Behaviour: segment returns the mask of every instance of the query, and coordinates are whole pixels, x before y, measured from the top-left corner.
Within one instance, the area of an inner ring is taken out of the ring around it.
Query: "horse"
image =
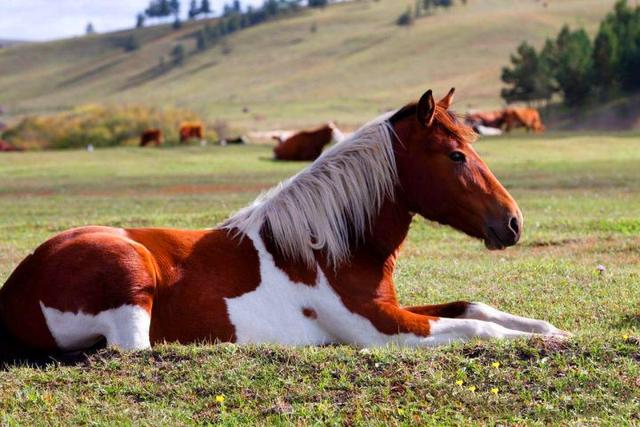
[[[153,129],[148,129],[143,131],[140,136],[140,141],[139,146],[144,147],[151,143],[152,143],[156,146],[160,146],[163,141],[163,134],[161,129],[155,128],[151,128]]]
[[[192,138],[196,138],[202,141],[204,138],[204,128],[201,123],[193,122],[185,122],[180,125],[179,133],[180,139],[180,143],[185,143]]]
[[[507,108],[504,112],[504,121],[506,129],[506,132],[510,132],[514,128],[521,127],[525,127],[528,132],[532,131],[538,133],[544,132],[545,128],[541,120],[540,115],[537,109],[524,107],[520,108]]]
[[[299,132],[284,140],[278,136],[272,136],[278,143],[274,149],[274,158],[278,160],[303,161],[312,161],[318,158],[321,154],[324,147],[332,142],[338,142],[343,140],[344,136],[340,130],[331,122],[321,127],[313,130]]]
[[[0,291],[0,346],[44,353],[82,351],[102,340],[106,345],[129,351],[142,350],[159,343],[272,343],[297,346],[342,343],[366,348],[387,345],[426,347],[473,339],[507,339],[540,336],[564,337],[568,334],[545,321],[512,315],[479,302],[459,301],[434,305],[402,306],[397,299],[393,275],[401,247],[415,215],[450,226],[482,241],[488,249],[496,250],[517,244],[522,232],[523,216],[516,202],[471,146],[476,134],[450,111],[454,89],[436,103],[430,89],[416,102],[371,121],[346,140],[333,146],[308,167],[264,194],[213,229],[191,230],[89,226],[64,231],[42,244],[19,264]]]

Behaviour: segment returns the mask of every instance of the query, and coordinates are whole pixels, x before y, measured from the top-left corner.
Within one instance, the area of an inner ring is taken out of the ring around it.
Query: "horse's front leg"
[[[409,346],[435,346],[447,344],[454,342],[464,342],[475,339],[503,339],[526,338],[533,336],[533,333],[509,329],[496,323],[468,318],[448,318],[431,315],[439,311],[445,310],[445,306],[432,310],[425,310],[428,314],[417,313],[390,303],[377,305],[372,311],[366,314],[378,331],[383,333],[376,337],[370,336],[374,340],[367,340],[365,336],[361,335],[352,342],[366,346],[390,343]]]
[[[498,324],[508,329],[513,330],[545,335],[558,336],[570,336],[570,333],[559,329],[548,322],[541,320],[519,316],[504,312],[483,303],[475,302],[457,301],[451,303],[432,305],[409,307],[405,309],[411,312],[424,315],[458,319],[471,319]]]

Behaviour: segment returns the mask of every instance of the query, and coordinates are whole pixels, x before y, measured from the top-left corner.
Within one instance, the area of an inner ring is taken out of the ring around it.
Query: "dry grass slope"
[[[499,106],[500,70],[519,42],[526,39],[537,45],[558,31],[562,24],[583,25],[593,32],[601,18],[612,6],[615,0],[469,0],[467,6],[459,6],[419,20],[410,28],[396,27],[394,20],[406,8],[406,2],[379,0],[339,4],[320,10],[307,11],[295,17],[285,18],[240,32],[228,38],[225,49],[219,46],[201,54],[190,55],[185,65],[164,73],[155,72],[160,56],[167,56],[175,42],[183,43],[190,53],[195,51],[195,40],[188,35],[202,26],[204,22],[188,23],[176,32],[166,25],[133,31],[140,41],[141,49],[127,53],[116,43],[131,32],[113,33],[17,47],[0,50],[0,105],[17,114],[67,109],[79,104],[99,102],[163,105],[169,104],[194,110],[209,119],[220,117],[251,128],[262,128],[307,124],[332,119],[352,124],[359,123],[384,109],[397,106],[415,97],[428,86],[440,94],[453,85],[459,89],[459,109]],[[251,110],[248,114],[241,112],[245,106]],[[314,23],[318,32],[310,31]]]

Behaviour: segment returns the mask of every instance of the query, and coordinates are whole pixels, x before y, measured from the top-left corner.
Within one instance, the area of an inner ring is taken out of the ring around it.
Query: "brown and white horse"
[[[436,105],[430,90],[418,102],[367,124],[348,139],[334,146],[303,171],[263,195],[215,229],[196,231],[165,229],[128,229],[92,226],[69,230],[44,243],[23,261],[0,290],[0,315],[5,349],[10,343],[44,353],[87,349],[104,336],[107,345],[135,351],[162,342],[192,343],[222,341],[300,345],[344,343],[360,346],[378,346],[390,343],[409,346],[431,346],[476,338],[516,338],[540,334],[564,337],[565,333],[546,322],[508,314],[481,303],[456,302],[437,305],[402,307],[396,297],[393,274],[399,250],[415,213],[484,240],[488,249],[500,249],[516,244],[522,230],[522,216],[518,206],[470,145],[475,134],[449,111],[453,90]]]

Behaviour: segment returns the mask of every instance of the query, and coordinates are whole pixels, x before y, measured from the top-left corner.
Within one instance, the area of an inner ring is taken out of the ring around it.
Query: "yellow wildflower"
[[[458,380],[454,383],[456,383],[456,385],[461,386],[463,384],[463,380]]]
[[[490,389],[491,393],[497,395],[499,391],[500,390],[496,387]]]
[[[629,339],[629,335],[628,334],[624,334],[622,337],[624,341],[627,341]]]
[[[494,362],[490,365],[494,368],[499,368],[500,364],[499,362]]]
[[[473,386],[469,386],[468,389],[469,391],[474,392],[475,392],[476,388],[476,387],[472,385]]]
[[[398,415],[403,416],[405,414],[405,410],[402,408],[397,408],[397,411]]]
[[[224,403],[225,399],[224,395],[217,395],[216,394],[215,399],[216,402],[221,404]]]

